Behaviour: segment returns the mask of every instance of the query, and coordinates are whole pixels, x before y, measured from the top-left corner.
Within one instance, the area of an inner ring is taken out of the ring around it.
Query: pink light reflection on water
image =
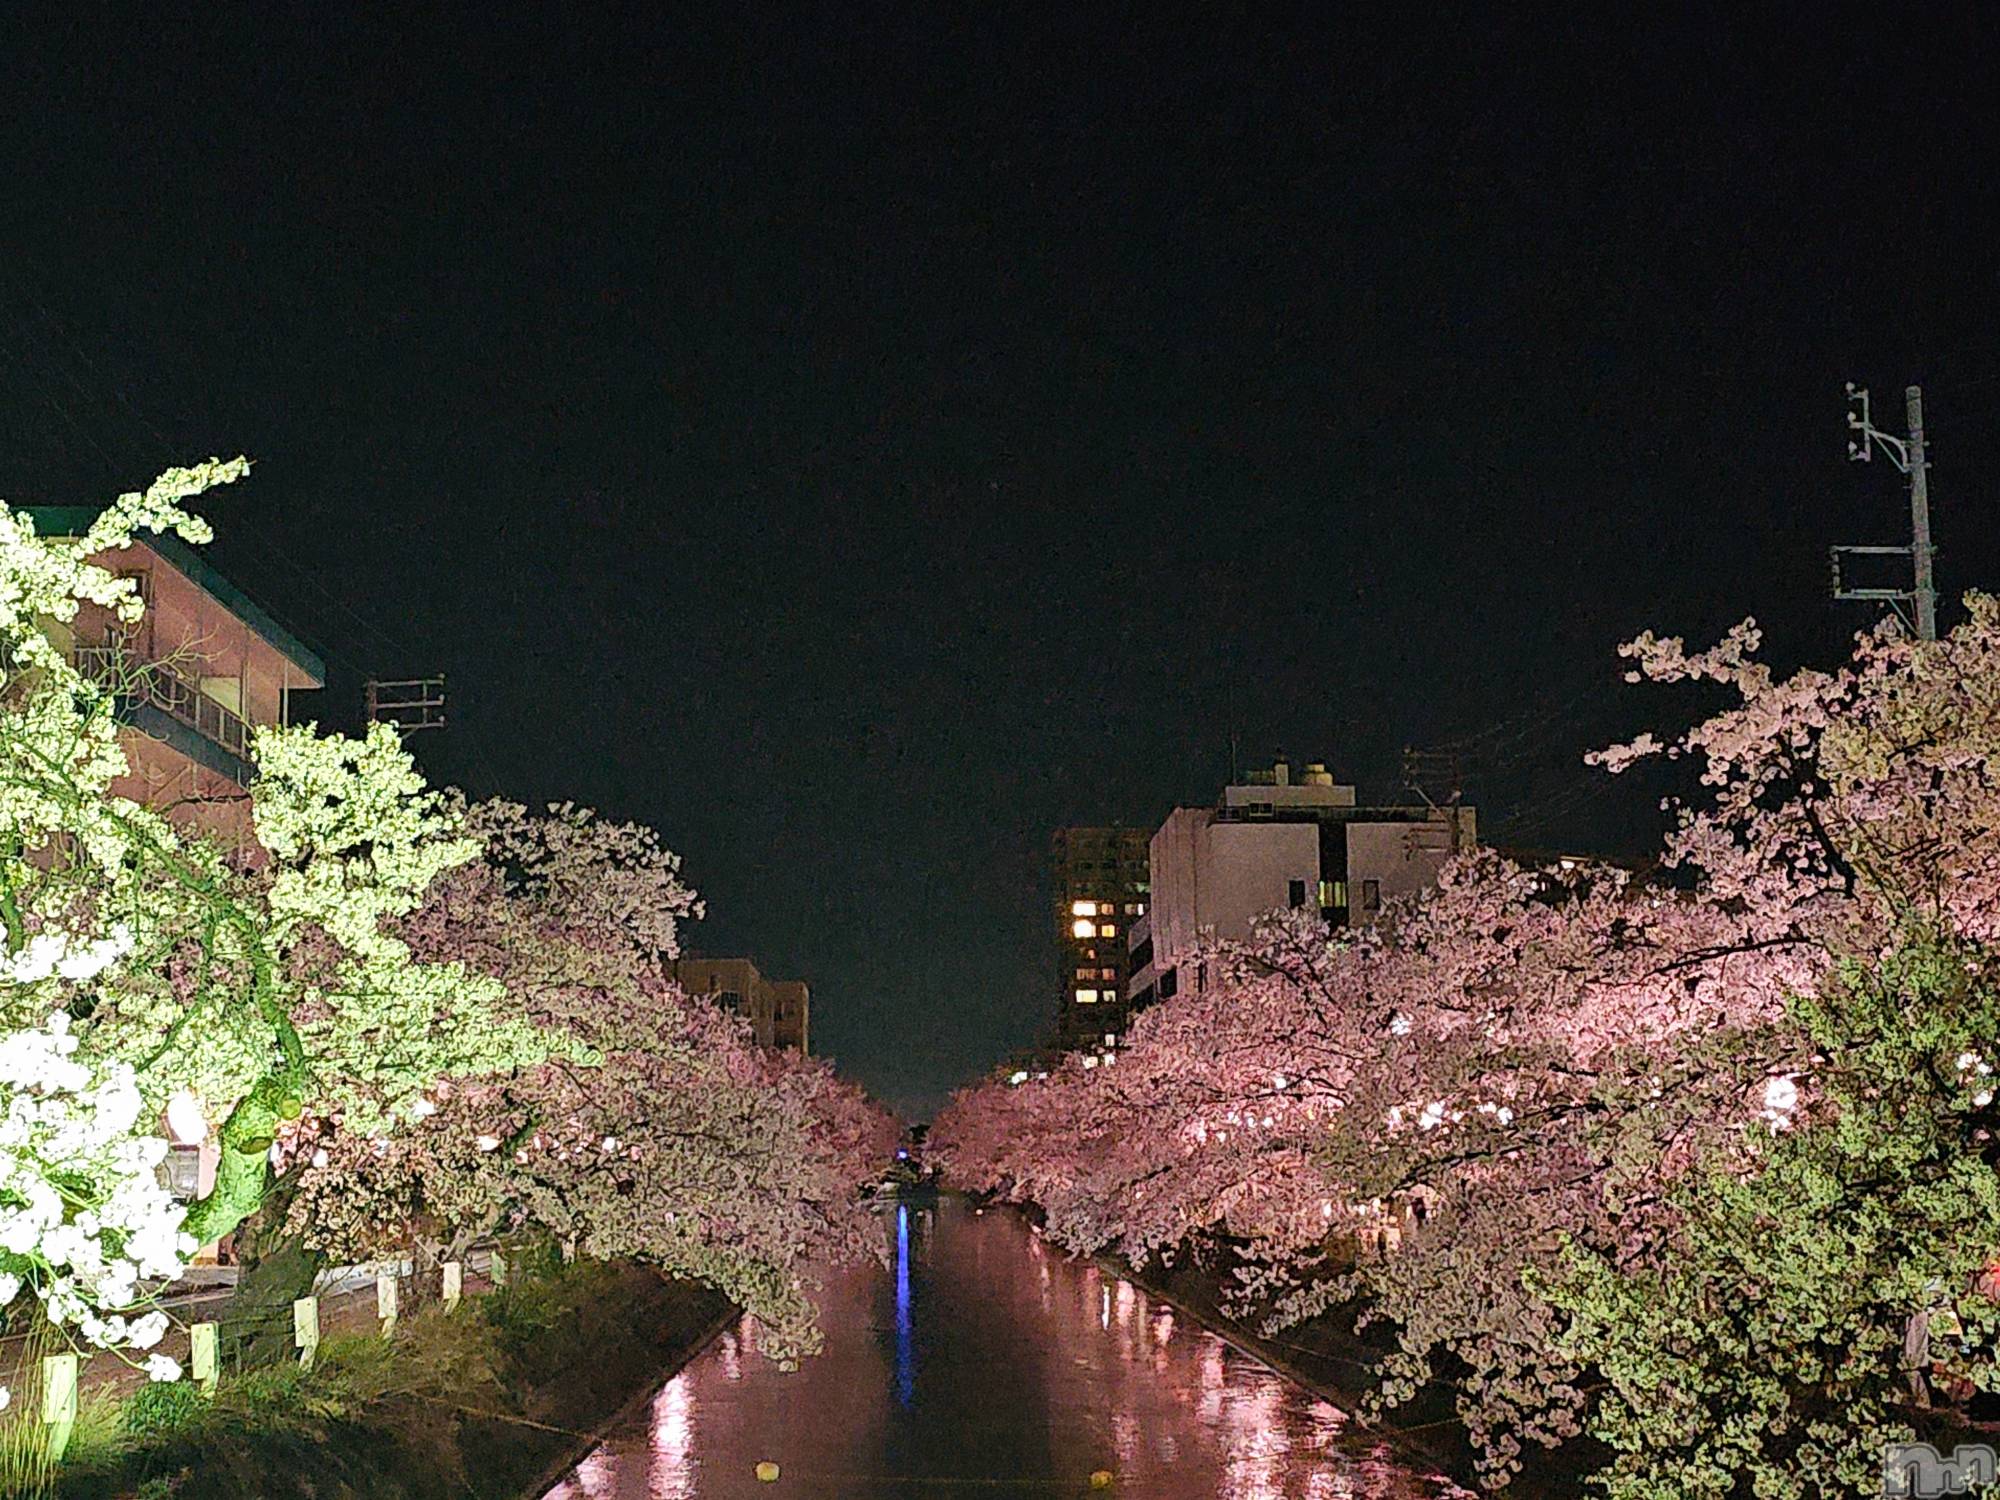
[[[1460,1492],[1401,1464],[1356,1432],[1341,1411],[1301,1391],[1131,1285],[1036,1239],[1011,1214],[972,1214],[950,1203],[907,1215],[908,1349],[903,1348],[895,1279],[876,1265],[833,1274],[826,1289],[827,1350],[789,1374],[758,1354],[750,1328],[725,1336],[660,1391],[648,1408],[548,1496],[548,1500],[716,1500],[793,1494],[828,1500],[987,1492],[994,1485],[1048,1494],[1082,1493],[1092,1470],[1109,1469],[1122,1500],[1430,1500]],[[753,1470],[764,1459],[781,1464],[783,1478],[774,1488],[758,1485]]]
[[[696,1500],[694,1405],[686,1372],[669,1381],[652,1404],[652,1431],[648,1491],[649,1500]]]

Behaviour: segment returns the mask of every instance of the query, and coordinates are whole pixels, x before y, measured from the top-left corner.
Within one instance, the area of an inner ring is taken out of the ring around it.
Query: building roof
[[[322,655],[276,621],[267,611],[205,561],[198,551],[169,534],[146,534],[134,540],[150,548],[248,625],[262,639],[319,685],[326,683],[326,665]],[[102,506],[43,507],[23,507],[41,536],[82,536],[102,512]]]

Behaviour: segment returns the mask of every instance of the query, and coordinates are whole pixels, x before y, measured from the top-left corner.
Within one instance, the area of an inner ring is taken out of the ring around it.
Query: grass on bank
[[[213,1397],[205,1397],[187,1380],[143,1386],[124,1395],[86,1386],[66,1454],[59,1466],[50,1464],[39,1406],[39,1349],[10,1374],[17,1401],[0,1416],[0,1498],[27,1500],[188,1500],[210,1493],[259,1493],[259,1475],[298,1473],[320,1492],[366,1494],[398,1472],[414,1492],[465,1493],[458,1439],[460,1419],[518,1417],[518,1395],[585,1304],[606,1294],[616,1280],[614,1268],[579,1262],[467,1301],[450,1314],[435,1305],[405,1319],[391,1338],[369,1335],[328,1337],[310,1372],[290,1360],[223,1379]]]

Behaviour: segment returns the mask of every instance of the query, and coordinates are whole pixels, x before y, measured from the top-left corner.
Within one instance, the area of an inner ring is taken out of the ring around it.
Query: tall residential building
[[[1125,1027],[1130,928],[1145,916],[1150,899],[1149,838],[1143,829],[1116,827],[1076,827],[1057,830],[1052,841],[1053,884],[1060,965],[1058,1041],[1065,1048],[1101,1045],[1104,1037],[1120,1033]]]
[[[85,604],[70,624],[48,623],[49,636],[86,673],[116,684],[129,772],[112,790],[165,813],[178,822],[209,833],[235,848],[250,842],[250,730],[290,722],[290,694],[323,687],[326,668],[322,659],[180,540],[163,534],[90,560],[134,581],[146,607],[140,621],[129,626],[98,605]],[[37,531],[46,536],[81,536],[97,516],[98,508],[30,508]]]
[[[670,964],[672,976],[689,995],[709,1000],[729,1013],[748,1018],[759,1046],[787,1048],[809,1055],[810,993],[806,982],[767,979],[749,958],[682,958]]]
[[[1365,925],[1375,921],[1387,900],[1431,886],[1445,860],[1476,843],[1476,811],[1466,805],[1357,807],[1355,787],[1336,783],[1324,765],[1312,762],[1297,779],[1283,761],[1225,789],[1217,807],[1178,807],[1150,840],[1151,912],[1133,936],[1127,1002],[1133,1010],[1209,981],[1203,965],[1188,960],[1207,941],[1248,939],[1257,918],[1276,909],[1311,907],[1333,925]]]

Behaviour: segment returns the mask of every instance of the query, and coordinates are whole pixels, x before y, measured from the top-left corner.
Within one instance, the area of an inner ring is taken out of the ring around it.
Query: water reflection
[[[899,1404],[907,1409],[912,1405],[914,1390],[914,1357],[910,1265],[909,1205],[900,1202],[895,1208],[896,1222],[895,1273],[896,1281],[896,1387]]]
[[[901,1204],[883,1220],[891,1265],[843,1272],[826,1288],[827,1350],[792,1373],[780,1372],[756,1351],[747,1329],[726,1336],[659,1392],[648,1409],[550,1492],[548,1500],[713,1500],[742,1496],[829,1500],[985,1492],[996,1484],[1025,1493],[1082,1494],[1093,1469],[1110,1469],[1118,1496],[1165,1500],[1390,1500],[1464,1492],[1402,1464],[1332,1407],[1313,1399],[1129,1285],[1051,1250],[1008,1213],[974,1213],[950,1202],[936,1211]],[[782,1465],[777,1484],[758,1484],[753,1471],[763,1459]]]
[[[693,1450],[695,1431],[689,1373],[683,1372],[666,1385],[652,1404],[651,1415],[650,1461],[647,1493],[651,1500],[694,1500],[698,1493],[695,1487]]]

